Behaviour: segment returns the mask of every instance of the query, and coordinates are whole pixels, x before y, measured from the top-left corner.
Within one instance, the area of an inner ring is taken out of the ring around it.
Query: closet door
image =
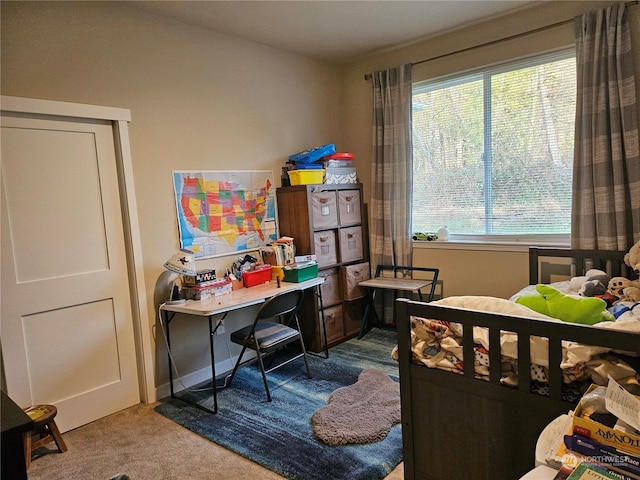
[[[8,394],[21,407],[41,403],[56,404],[58,411],[56,422],[63,432],[140,402],[125,243],[112,126],[106,121],[70,119],[66,117],[8,114],[3,112],[1,134],[1,252],[1,343]]]

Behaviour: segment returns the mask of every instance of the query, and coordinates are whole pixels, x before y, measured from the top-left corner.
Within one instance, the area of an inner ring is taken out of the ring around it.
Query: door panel
[[[136,359],[124,240],[112,127],[109,122],[71,120],[63,117],[2,115],[2,289],[0,330],[8,393],[21,406],[42,403],[55,404],[58,409],[57,424],[65,431],[132,405],[139,401]]]

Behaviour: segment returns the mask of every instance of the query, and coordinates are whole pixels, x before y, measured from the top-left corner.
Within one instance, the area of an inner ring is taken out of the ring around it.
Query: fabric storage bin
[[[341,262],[344,263],[361,260],[363,259],[363,247],[362,226],[356,226],[341,229],[339,235],[339,241],[341,258]]]
[[[349,301],[343,303],[343,320],[345,332],[347,336],[359,333],[360,328],[363,315],[363,302],[362,298],[357,300]]]
[[[332,306],[341,302],[342,300],[340,284],[340,278],[337,267],[332,269],[324,270],[319,272],[318,276],[324,278],[324,282],[320,286],[322,297],[322,302],[324,307]]]
[[[313,228],[316,230],[338,226],[337,202],[336,192],[334,191],[311,192],[311,201],[313,224]]]
[[[325,184],[356,184],[357,180],[356,169],[352,167],[327,167],[325,170]]]
[[[352,224],[357,224],[361,223],[360,194],[359,190],[342,190],[338,192],[338,206],[340,225],[344,226]]]
[[[323,310],[326,330],[326,343],[329,344],[335,341],[343,339],[344,333],[344,322],[342,309],[342,305],[338,305]]]
[[[338,263],[336,230],[327,230],[314,233],[314,250],[320,268]]]
[[[346,300],[354,300],[364,297],[364,293],[359,286],[359,283],[370,278],[370,270],[369,263],[367,262],[352,265],[342,266],[341,273],[343,292],[343,298]]]

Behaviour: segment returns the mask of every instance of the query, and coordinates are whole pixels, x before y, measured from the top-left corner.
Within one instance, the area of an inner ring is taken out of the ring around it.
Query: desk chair
[[[258,312],[253,323],[232,333],[230,337],[231,341],[242,346],[242,350],[227,383],[229,387],[242,361],[243,356],[247,348],[256,352],[267,396],[268,401],[272,400],[267,380],[266,374],[303,356],[308,378],[311,378],[306,352],[297,315],[297,311],[302,302],[304,294],[303,290],[295,290],[276,295],[265,302]],[[266,370],[263,359],[285,346],[299,340],[302,352]],[[293,319],[295,325],[290,327]],[[278,321],[269,321],[274,319]]]

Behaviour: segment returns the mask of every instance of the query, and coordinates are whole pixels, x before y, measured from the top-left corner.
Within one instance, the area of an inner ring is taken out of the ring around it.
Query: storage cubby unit
[[[359,290],[346,280],[369,275],[366,218],[366,211],[363,202],[361,184],[321,184],[281,187],[276,190],[279,228],[280,235],[293,237],[297,255],[314,254],[318,259],[319,276],[326,278],[321,287],[324,311],[320,310],[319,303],[309,295],[305,299],[299,315],[307,348],[316,352],[322,351],[326,342],[329,347],[358,335],[364,298],[358,295]],[[322,326],[322,313],[325,320],[326,340]]]

